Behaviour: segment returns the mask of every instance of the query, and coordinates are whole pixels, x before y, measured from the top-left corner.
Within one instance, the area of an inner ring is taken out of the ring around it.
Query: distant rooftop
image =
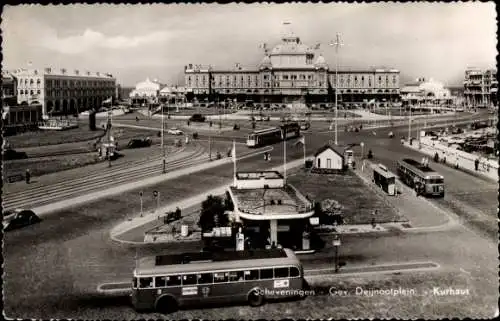
[[[98,72],[93,72],[86,70],[60,68],[48,67],[41,69],[27,69],[21,68],[13,70],[12,73],[15,75],[23,75],[27,76],[44,75],[69,76],[100,78],[107,78],[114,79],[113,75],[109,73],[102,72],[96,71]]]

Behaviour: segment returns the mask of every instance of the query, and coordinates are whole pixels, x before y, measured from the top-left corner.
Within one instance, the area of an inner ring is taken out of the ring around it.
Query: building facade
[[[399,71],[394,69],[377,69],[355,70],[338,69],[337,80],[335,69],[330,67],[322,55],[316,56],[315,49],[302,43],[300,39],[292,33],[282,37],[282,42],[270,50],[265,50],[265,55],[260,63],[256,68],[246,69],[237,64],[230,70],[222,70],[190,64],[185,67],[185,86],[193,89],[194,95],[199,99],[206,99],[213,95],[221,99],[230,98],[235,98],[239,101],[250,100],[261,103],[288,103],[300,101],[308,103],[321,102],[333,102],[334,88],[338,86],[338,100],[344,102],[361,102],[375,99],[375,101],[395,101],[399,99]]]
[[[116,92],[116,81],[112,74],[96,72],[74,70],[45,68],[46,69],[19,69],[13,72],[17,80],[17,104],[22,105],[40,104],[42,107],[42,112],[45,117],[49,116],[75,114],[94,108],[97,109],[101,107],[101,103],[105,100],[115,96]]]
[[[418,106],[449,107],[456,103],[456,97],[452,95],[450,89],[446,88],[442,83],[432,79],[419,78],[413,83],[406,84],[401,90],[401,99],[404,106]]]
[[[495,106],[498,106],[497,95],[498,86],[497,75],[496,77],[497,71],[493,69],[483,70],[476,68],[470,68],[465,71],[464,88],[464,97],[466,106],[476,108],[476,107],[483,108]]]
[[[344,169],[346,162],[345,162],[343,154],[338,151],[334,148],[328,145],[326,145],[317,151],[314,156],[314,167],[318,169],[327,169],[340,170]]]

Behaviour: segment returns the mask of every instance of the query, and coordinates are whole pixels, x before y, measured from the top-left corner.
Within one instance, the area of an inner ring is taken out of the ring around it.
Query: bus
[[[413,159],[405,158],[397,162],[397,169],[398,175],[404,183],[413,188],[415,188],[416,183],[419,182],[424,186],[423,195],[428,196],[435,196],[444,197],[445,192],[444,183],[444,177],[429,167],[430,166],[425,166]]]
[[[395,195],[395,179],[396,179],[395,175],[388,170],[383,164],[373,165],[373,182],[383,190],[389,195]]]
[[[300,125],[296,122],[292,122],[277,127],[266,129],[254,131],[248,135],[246,143],[248,147],[256,147],[263,146],[271,144],[292,138],[300,137]]]
[[[175,311],[179,308],[192,305],[213,304],[218,304],[230,302],[246,302],[252,306],[260,306],[268,299],[292,297],[303,297],[307,285],[303,277],[303,267],[293,251],[289,249],[271,249],[222,252],[204,252],[151,256],[140,258],[136,261],[136,267],[134,271],[131,297],[133,306],[137,311],[146,310],[155,310],[161,313],[167,313]]]

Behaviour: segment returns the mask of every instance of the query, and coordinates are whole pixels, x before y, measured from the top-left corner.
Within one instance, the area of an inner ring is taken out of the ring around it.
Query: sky
[[[183,83],[183,67],[189,63],[211,65],[215,68],[231,68],[237,63],[249,68],[255,68],[265,54],[259,45],[265,43],[270,47],[278,44],[286,28],[291,29],[307,45],[322,44],[316,54],[322,53],[332,69],[338,57],[339,69],[348,68],[360,69],[383,66],[400,70],[402,79],[407,81],[420,77],[433,78],[448,85],[461,84],[466,67],[496,68],[496,12],[494,3],[469,2],[465,3],[385,3],[275,4],[237,4],[105,5],[42,6],[38,5],[5,6],[2,15],[2,37],[3,69],[29,68],[29,61],[33,68],[60,68],[107,72],[112,73],[122,86],[132,86],[148,77],[169,85]],[[334,48],[328,45],[336,34],[340,34],[343,44],[336,57]]]

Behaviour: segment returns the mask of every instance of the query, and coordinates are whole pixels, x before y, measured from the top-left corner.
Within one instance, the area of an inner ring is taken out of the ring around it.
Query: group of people
[[[428,157],[423,157],[421,162],[422,166],[427,167],[429,166],[429,161]]]

